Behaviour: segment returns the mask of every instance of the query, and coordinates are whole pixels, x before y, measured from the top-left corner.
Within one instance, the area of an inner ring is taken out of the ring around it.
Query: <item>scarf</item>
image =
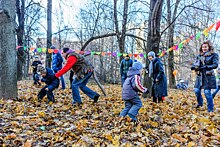
[[[149,77],[152,77],[153,71],[153,61],[154,60],[150,61],[149,68]]]

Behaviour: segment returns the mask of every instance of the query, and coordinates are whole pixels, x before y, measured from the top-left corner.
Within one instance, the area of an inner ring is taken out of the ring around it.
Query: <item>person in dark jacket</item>
[[[79,87],[88,97],[90,97],[93,101],[95,104],[98,100],[100,96],[100,95],[89,88],[86,85],[88,82],[94,71],[94,67],[91,64],[84,56],[74,52],[74,51],[68,48],[63,48],[62,55],[67,61],[66,62],[65,66],[59,71],[54,75],[58,78],[67,72],[67,71],[72,70],[74,73],[74,78],[72,84],[72,92],[73,100],[72,104],[75,106],[82,106],[82,102],[79,91]]]
[[[45,95],[47,95],[48,101],[49,102],[47,103],[52,102],[54,103],[55,101],[54,97],[53,92],[54,89],[59,87],[59,79],[54,76],[54,71],[49,68],[45,68],[41,66],[39,66],[38,71],[39,72],[40,72],[42,77],[41,81],[44,82],[45,82],[46,86],[41,89],[38,95],[38,101],[40,102]]]
[[[213,100],[214,98],[220,89],[220,68],[218,68],[217,73],[216,80],[217,78],[217,89],[215,89],[215,90],[212,94]]]
[[[211,93],[211,89],[216,89],[216,80],[214,70],[215,69],[218,67],[218,63],[219,59],[218,60],[218,56],[212,49],[214,48],[210,45],[210,41],[209,41],[202,43],[202,44],[200,48],[200,53],[196,58],[196,62],[192,65],[191,70],[195,70],[197,74],[194,90],[197,100],[197,104],[196,108],[203,106],[203,99],[201,93],[201,89],[204,89],[204,93],[207,101],[208,112],[212,112],[214,111],[214,107],[213,98]]]
[[[121,85],[123,88],[123,84],[125,80],[127,77],[127,73],[129,69],[129,67],[133,66],[132,65],[132,61],[129,56],[130,55],[126,55],[126,56],[121,62],[120,67],[121,81]]]
[[[57,53],[53,53],[52,60],[52,68],[55,73],[56,73],[60,70],[62,69],[63,58],[62,57],[60,53],[58,51]],[[65,88],[65,84],[64,77],[62,76],[60,77],[62,88],[63,91]],[[51,49],[56,49],[56,47],[55,46],[51,46]]]
[[[33,75],[34,85],[39,84],[37,85],[41,86],[41,83],[39,81],[39,76],[37,72],[38,65],[42,65],[41,61],[40,61],[38,56],[36,56],[35,55],[34,60],[31,66],[32,66],[33,70]]]
[[[127,74],[128,76],[124,83],[122,91],[122,98],[124,101],[125,107],[121,112],[119,116],[121,117],[125,117],[127,114],[133,121],[137,121],[137,119],[136,117],[140,108],[142,107],[142,103],[138,95],[138,92],[146,93],[148,92],[147,88],[143,87],[141,84],[140,79],[141,71],[143,67],[143,65],[139,62],[138,61],[133,63],[132,67],[130,67]]]
[[[156,57],[154,52],[152,51],[148,53],[148,59],[150,60],[149,69],[149,77],[151,77],[153,82],[152,87],[152,92],[153,102],[157,103],[158,102],[163,102],[163,97],[167,96],[167,80],[164,71],[163,65],[160,59]]]

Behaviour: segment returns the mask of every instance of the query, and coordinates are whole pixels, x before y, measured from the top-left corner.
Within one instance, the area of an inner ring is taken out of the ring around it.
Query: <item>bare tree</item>
[[[47,49],[49,49],[51,47],[52,43],[52,0],[48,0],[47,3]],[[47,52],[46,55],[46,59],[45,64],[46,62],[46,67],[50,67],[49,68],[51,67],[51,63],[52,59],[51,54]]]
[[[17,89],[16,64],[16,52],[15,47],[16,49],[15,32],[15,1],[13,0],[0,0],[0,37],[1,35],[0,44],[0,63],[1,61],[0,68],[0,94],[0,98],[15,98],[17,95]]]
[[[161,39],[160,32],[160,25],[162,9],[163,4],[163,0],[151,0],[150,3],[150,12],[148,22],[148,28],[147,45],[146,52],[149,53],[147,52],[153,51],[157,54],[159,51],[160,37]],[[144,85],[146,85],[150,90],[151,88],[152,83],[148,81],[152,81],[151,80],[148,76],[145,76],[145,81]],[[147,62],[146,60],[146,66],[150,65],[149,64],[148,60]]]

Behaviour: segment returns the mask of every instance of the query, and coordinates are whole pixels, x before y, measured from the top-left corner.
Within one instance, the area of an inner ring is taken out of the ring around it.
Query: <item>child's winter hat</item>
[[[155,58],[155,53],[152,51],[151,50],[148,54],[148,56],[150,56],[154,58]]]
[[[49,48],[51,49],[55,49],[57,48],[53,45]]]
[[[47,72],[46,70],[47,69],[42,66],[38,66],[38,73],[39,71],[42,75],[43,74]]]
[[[133,61],[132,68],[135,70],[141,70],[143,67],[142,63],[141,63],[138,61],[134,62]]]

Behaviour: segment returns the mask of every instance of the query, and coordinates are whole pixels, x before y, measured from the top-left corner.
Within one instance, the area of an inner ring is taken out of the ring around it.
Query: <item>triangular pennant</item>
[[[48,49],[48,53],[53,53],[53,49]]]
[[[58,49],[54,49],[54,52],[55,54],[59,52],[59,50]]]
[[[142,53],[138,55],[142,58],[144,57],[144,54],[143,55]]]
[[[107,53],[109,57],[112,53],[110,52],[109,52]]]
[[[131,56],[132,58],[132,54],[128,54],[130,58]]]
[[[182,48],[183,47],[183,43],[180,43],[178,46],[178,48]]]
[[[91,52],[91,55],[94,55],[95,53],[96,52]]]
[[[216,30],[217,32],[220,26],[220,21],[218,21],[216,25]]]
[[[208,31],[211,31],[213,28],[215,24],[212,24],[208,29]]]
[[[32,47],[31,46],[30,51],[34,51],[35,49],[36,48]]]
[[[118,58],[119,57],[122,56],[122,53],[117,53]]]
[[[134,54],[134,57],[137,58],[138,56],[138,54]]]
[[[105,56],[106,52],[102,52],[102,56]]]
[[[129,54],[123,54],[123,57],[125,57]]]
[[[94,54],[100,55],[101,53],[102,52],[97,52]]]
[[[37,48],[37,52],[42,52],[42,48]]]
[[[201,34],[201,32],[198,32],[196,35],[196,40],[198,40],[200,38]]]
[[[79,54],[83,55],[84,53],[84,51],[80,51]]]
[[[144,54],[145,59],[147,56],[147,54]]]
[[[75,50],[76,53],[80,53],[80,50]]]
[[[27,47],[25,45],[24,48],[25,52],[27,49]]]
[[[42,52],[46,53],[47,48],[42,48]]]
[[[117,53],[115,51],[114,53],[113,51],[112,56],[116,57]]]
[[[17,46],[16,49],[18,49],[22,47],[23,46]]]

